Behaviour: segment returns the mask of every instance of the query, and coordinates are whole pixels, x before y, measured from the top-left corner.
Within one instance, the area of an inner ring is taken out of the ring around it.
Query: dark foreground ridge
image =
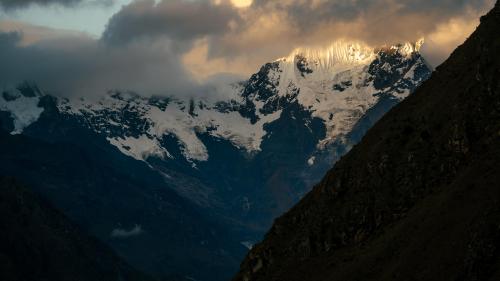
[[[63,215],[31,192],[19,185],[11,179],[0,178],[0,280],[5,281],[126,281],[148,281],[152,280],[131,268],[113,253],[111,249],[96,240],[85,235]]]
[[[319,185],[289,212],[277,220],[263,242],[256,246],[242,263],[241,270],[234,280],[257,281],[373,280],[500,280],[500,2],[481,20],[481,24],[472,36],[462,45],[451,56],[416,93],[395,108],[370,130],[363,140],[329,172]]]

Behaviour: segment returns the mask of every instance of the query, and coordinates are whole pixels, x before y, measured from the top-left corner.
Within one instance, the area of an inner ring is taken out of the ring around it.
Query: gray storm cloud
[[[77,4],[83,4],[102,5],[107,6],[112,4],[114,0],[0,0],[0,7],[8,10],[15,9],[23,8],[27,7],[31,5],[39,5],[43,6],[48,5],[53,5],[74,6]]]
[[[181,94],[195,91],[196,84],[180,62],[179,54],[173,52],[170,46],[173,42],[163,41],[130,44],[123,46],[109,46],[92,38],[83,36],[67,37],[38,42],[25,46],[21,45],[22,33],[0,33],[0,60],[2,64],[0,71],[0,85],[7,86],[27,80],[35,82],[42,88],[59,95],[89,95],[102,94],[109,90],[128,90],[140,93],[167,95],[177,93]]]
[[[83,34],[68,34],[62,31],[60,36],[55,35],[53,30],[21,24],[10,24],[5,26],[15,26],[14,31],[0,33],[0,60],[4,67],[0,68],[0,86],[8,87],[25,80],[34,82],[47,91],[59,95],[99,95],[111,90],[124,90],[146,95],[195,95],[201,92],[211,92],[213,87],[198,82],[185,67],[182,61],[182,56],[191,49],[194,41],[200,38],[226,32],[231,21],[237,20],[237,12],[231,4],[214,4],[208,1],[198,2],[177,0],[161,2],[157,4],[152,0],[139,0],[125,6],[111,18],[104,33],[100,39],[95,39]],[[32,37],[42,37],[32,42]],[[40,33],[50,35],[45,38]]]
[[[191,41],[203,37],[226,33],[229,29],[229,24],[233,21],[238,20],[239,16],[237,11],[232,5],[226,4],[215,5],[206,1],[163,1],[157,4],[152,0],[144,0],[140,1],[136,1],[125,7],[111,18],[102,37],[103,40],[109,43],[120,44],[143,38],[167,37],[171,39],[182,41]]]
[[[207,86],[198,82],[192,73],[197,71],[213,74],[225,72],[237,73],[246,75],[264,63],[287,54],[296,47],[326,45],[339,38],[363,40],[374,45],[397,43],[427,37],[428,44],[424,49],[433,64],[438,64],[472,31],[480,16],[493,6],[494,0],[467,1],[463,0],[286,0],[279,1],[265,0],[254,0],[250,7],[238,8],[232,5],[236,0],[137,0],[125,6],[111,18],[101,38],[97,39],[80,34],[55,36],[52,30],[46,39],[37,32],[32,35],[28,32],[31,27],[25,26],[0,34],[0,87],[26,80],[36,82],[43,88],[62,94],[75,94],[82,95],[97,94],[116,89],[130,90],[143,94],[191,94],[207,91]],[[72,5],[85,2],[76,0],[0,1],[0,5],[11,8],[35,3]]]
[[[1,6],[5,8],[16,8],[25,7],[34,4],[45,5],[52,4],[73,5],[77,3],[83,1],[81,0],[0,0],[0,6]]]

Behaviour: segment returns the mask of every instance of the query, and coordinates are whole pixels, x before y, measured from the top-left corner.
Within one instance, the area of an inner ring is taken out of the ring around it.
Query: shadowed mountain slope
[[[15,177],[28,185],[31,189],[49,202],[88,233],[113,248],[119,256],[140,270],[149,273],[153,272],[158,279],[181,279],[185,277],[217,281],[224,277],[228,279],[235,272],[239,259],[245,254],[245,248],[237,242],[233,242],[231,235],[225,232],[191,204],[172,191],[161,177],[153,172],[143,163],[127,157],[101,139],[66,120],[55,122],[47,120],[51,130],[44,131],[44,136],[53,138],[53,142],[38,139],[24,135],[10,135],[0,130],[0,176]],[[232,256],[233,248],[238,254]],[[225,245],[231,245],[232,249],[225,248]],[[197,276],[189,275],[193,271]]]
[[[0,178],[0,280],[7,281],[24,281],[33,280],[42,281],[46,280],[57,281],[147,281],[152,280],[131,268],[124,262],[109,248],[97,240],[86,235],[63,215],[32,193],[11,179],[5,178]]]
[[[242,264],[241,271],[234,280],[252,281],[257,280],[344,280],[500,280],[500,80],[500,2],[494,9],[481,19],[481,24],[469,39],[453,53],[415,93],[391,111],[367,133],[360,144],[353,148],[297,206],[277,220],[263,242],[254,247]]]

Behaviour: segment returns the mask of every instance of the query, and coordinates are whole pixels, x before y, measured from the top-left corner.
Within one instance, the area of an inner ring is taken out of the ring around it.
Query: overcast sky
[[[256,71],[263,63],[285,56],[297,47],[325,46],[337,39],[357,39],[375,46],[411,41],[424,37],[426,41],[423,52],[427,60],[435,66],[442,62],[474,29],[479,22],[479,17],[494,6],[493,0],[251,0],[0,0],[0,88],[22,80],[34,81],[51,91],[63,94],[81,94],[102,93],[109,89],[126,89],[148,94],[194,93],[204,90],[205,80],[214,75],[232,74],[244,77]]]

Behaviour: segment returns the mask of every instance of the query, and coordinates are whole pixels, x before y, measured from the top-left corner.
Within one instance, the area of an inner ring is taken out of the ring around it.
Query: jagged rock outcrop
[[[500,276],[500,38],[500,3],[481,20],[481,24],[468,40],[453,53],[414,94],[393,109],[367,133],[361,142],[350,151],[298,205],[276,221],[263,242],[255,246],[241,265],[241,270],[234,280],[250,281],[339,280],[499,280]]]

